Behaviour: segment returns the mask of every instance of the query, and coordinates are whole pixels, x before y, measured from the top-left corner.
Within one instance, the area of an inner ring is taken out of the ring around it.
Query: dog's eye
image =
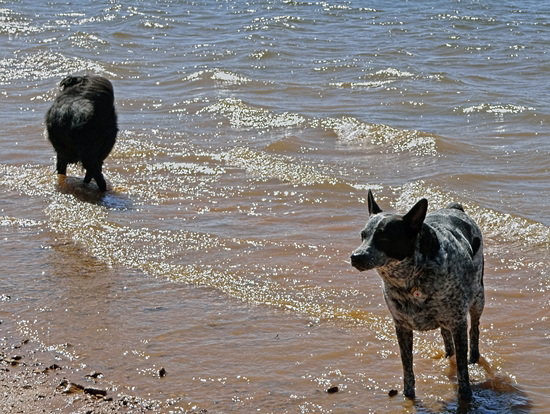
[[[382,244],[388,244],[390,242],[390,238],[386,236],[383,236],[379,237],[377,241]]]
[[[375,236],[376,243],[380,244],[378,245],[383,245],[388,246],[386,245],[391,244],[391,237],[390,237],[387,235],[384,234],[380,234]]]

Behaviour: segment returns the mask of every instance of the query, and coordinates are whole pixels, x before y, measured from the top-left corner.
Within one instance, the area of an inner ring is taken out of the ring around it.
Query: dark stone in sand
[[[85,393],[96,396],[105,396],[107,395],[107,391],[100,389],[88,387],[86,388],[84,388],[84,393]]]
[[[338,386],[334,386],[332,387],[328,388],[326,392],[330,394],[335,393],[337,393],[339,390]]]
[[[17,355],[10,357],[10,359],[6,360],[7,362],[13,366],[14,366],[20,363],[20,362],[23,358],[23,356]]]
[[[57,370],[62,368],[58,365],[54,363],[55,364],[50,365],[50,366],[45,368],[41,370],[37,370],[34,372],[39,373],[46,374],[51,370]]]
[[[63,393],[66,394],[70,394],[80,392],[84,391],[84,387],[78,384],[73,383],[68,381],[69,380],[63,379],[57,388]]]

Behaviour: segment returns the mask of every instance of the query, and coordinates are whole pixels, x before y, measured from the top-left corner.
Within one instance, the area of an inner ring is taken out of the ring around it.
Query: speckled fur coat
[[[354,252],[351,258],[353,266],[362,271],[375,268],[383,280],[384,297],[395,323],[404,371],[404,394],[411,399],[415,397],[412,363],[412,339],[414,330],[422,331],[440,328],[444,341],[447,357],[456,354],[459,397],[470,400],[472,394],[468,374],[468,313],[471,319],[470,338],[470,363],[476,363],[479,358],[479,321],[484,305],[483,268],[483,251],[481,231],[474,221],[465,213],[461,205],[455,203],[427,215],[427,200],[421,200],[404,216],[383,212],[374,200],[373,194],[369,191],[368,199],[370,218],[362,232],[362,243]]]

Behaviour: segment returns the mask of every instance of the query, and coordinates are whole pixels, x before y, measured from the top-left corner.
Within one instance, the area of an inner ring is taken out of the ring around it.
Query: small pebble
[[[398,393],[398,391],[393,389],[389,391],[388,394],[391,397],[393,397],[397,395]]]
[[[79,392],[82,392],[84,389],[84,387],[78,384],[73,383],[66,380],[64,380],[58,385],[58,389],[63,393],[67,394],[71,394]]]
[[[91,395],[98,396],[105,396],[107,395],[107,391],[100,389],[93,388],[89,387],[85,388],[84,387],[84,392]]]
[[[159,377],[163,378],[162,377],[166,376],[167,373],[165,369],[163,368],[162,368],[158,371]]]
[[[337,393],[339,390],[338,386],[334,386],[332,387],[328,388],[326,392],[330,394],[335,393]]]

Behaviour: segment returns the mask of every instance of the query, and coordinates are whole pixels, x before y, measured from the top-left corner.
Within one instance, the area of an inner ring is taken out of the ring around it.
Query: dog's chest
[[[385,290],[385,299],[388,307],[395,321],[401,325],[405,325],[414,330],[429,330],[437,328],[438,326],[436,309],[430,304],[430,300],[425,293],[418,290],[411,292],[401,292],[398,294]]]
[[[424,331],[438,328],[440,326],[439,317],[439,312],[438,307],[434,305],[430,297],[419,289],[414,288],[409,292],[403,292],[400,294],[384,292],[387,305],[394,319],[400,324],[408,326],[410,329]]]
[[[399,323],[407,326],[411,329],[418,330],[428,330],[435,329],[441,326],[441,320],[445,319],[450,310],[449,307],[450,302],[445,300],[445,296],[444,292],[448,290],[441,283],[441,278],[436,278],[418,271],[405,278],[392,280],[393,283],[388,283],[386,275],[381,274],[384,281],[384,294],[387,305],[394,319]]]

